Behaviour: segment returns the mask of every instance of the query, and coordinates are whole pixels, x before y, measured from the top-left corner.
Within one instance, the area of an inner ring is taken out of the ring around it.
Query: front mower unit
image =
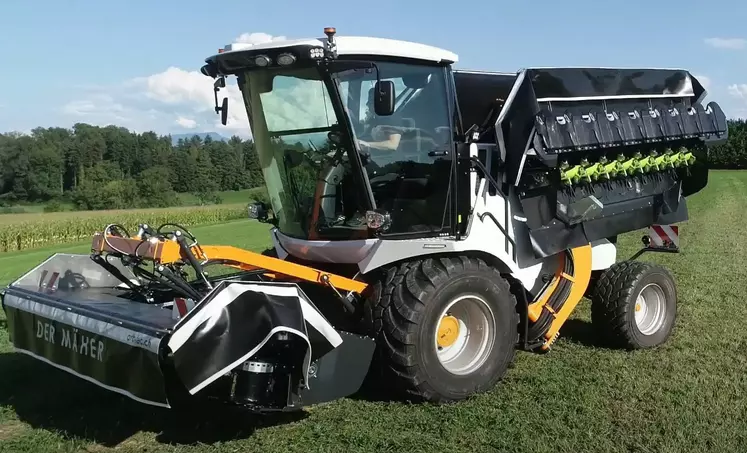
[[[9,286],[3,295],[3,307],[7,316],[9,333],[16,350],[113,391],[147,404],[168,407],[187,398],[220,401],[260,411],[296,409],[305,405],[337,398],[356,392],[367,370],[373,349],[373,341],[333,329],[296,283],[259,281],[249,275],[211,281],[212,288],[199,300],[192,300],[161,285],[150,288],[133,269],[110,255],[80,255],[56,254]],[[148,242],[135,241],[142,244],[141,251],[148,254]]]

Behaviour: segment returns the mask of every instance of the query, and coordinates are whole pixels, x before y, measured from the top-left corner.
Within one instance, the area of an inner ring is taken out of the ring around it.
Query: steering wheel
[[[446,143],[436,132],[421,128],[414,128],[411,130],[412,136],[407,138],[403,138],[403,141],[414,142],[420,142],[421,146],[427,149],[430,147],[430,152],[446,145]]]
[[[372,190],[376,190],[381,188],[399,179],[400,175],[396,173],[385,173],[385,174],[368,179],[372,189]]]

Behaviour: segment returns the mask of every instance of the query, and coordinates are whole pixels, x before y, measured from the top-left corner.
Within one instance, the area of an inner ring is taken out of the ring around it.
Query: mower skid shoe
[[[145,303],[122,297],[128,287],[85,255],[56,254],[10,285],[3,295],[3,307],[6,313],[10,339],[16,350],[95,384],[143,403],[169,408],[178,402],[169,399],[186,391],[191,395],[195,395],[248,360],[277,360],[292,371],[293,381],[278,409],[291,406],[313,387],[317,377],[309,370],[322,365],[343,339],[295,284],[267,282],[222,281],[185,316],[177,320],[170,305]],[[116,259],[110,262],[124,275],[130,274]],[[277,357],[278,340],[287,348]]]

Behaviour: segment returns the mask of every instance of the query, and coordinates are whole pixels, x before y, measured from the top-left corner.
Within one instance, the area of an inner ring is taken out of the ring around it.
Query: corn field
[[[136,234],[139,224],[146,223],[155,228],[165,223],[176,223],[186,227],[219,223],[247,217],[246,205],[242,204],[227,205],[181,208],[105,211],[94,211],[39,214],[16,214],[0,215],[0,252],[16,251],[54,245],[84,241],[90,239],[95,232],[101,232],[110,222],[122,225],[132,234]]]

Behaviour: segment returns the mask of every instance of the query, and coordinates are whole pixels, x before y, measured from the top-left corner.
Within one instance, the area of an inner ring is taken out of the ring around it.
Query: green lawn
[[[681,227],[681,255],[647,254],[640,259],[663,263],[671,269],[679,284],[680,308],[676,330],[669,344],[657,350],[630,353],[598,347],[590,333],[588,304],[582,304],[549,355],[520,353],[506,379],[490,392],[460,404],[439,407],[367,400],[363,398],[345,399],[309,409],[299,416],[222,418],[199,422],[129,402],[29,359],[10,353],[5,334],[0,336],[0,451],[69,452],[139,451],[196,452],[422,451],[621,452],[745,451],[747,447],[747,397],[747,342],[741,322],[747,318],[744,288],[747,281],[747,172],[713,172],[709,188],[690,199],[691,220]],[[244,220],[229,225],[194,229],[201,241],[230,243],[256,249],[265,245],[266,237],[257,225]],[[4,282],[45,257],[51,250],[0,256],[0,277]],[[620,259],[635,253],[639,244],[640,232],[621,238]]]
[[[195,227],[190,230],[202,244],[228,244],[252,250],[263,250],[269,243],[268,226],[251,220],[239,220],[217,225]],[[19,251],[0,253],[0,286],[5,286],[14,279],[55,253],[59,252],[66,253],[90,253],[91,242],[87,241],[79,244],[51,247],[39,248],[27,251]]]

